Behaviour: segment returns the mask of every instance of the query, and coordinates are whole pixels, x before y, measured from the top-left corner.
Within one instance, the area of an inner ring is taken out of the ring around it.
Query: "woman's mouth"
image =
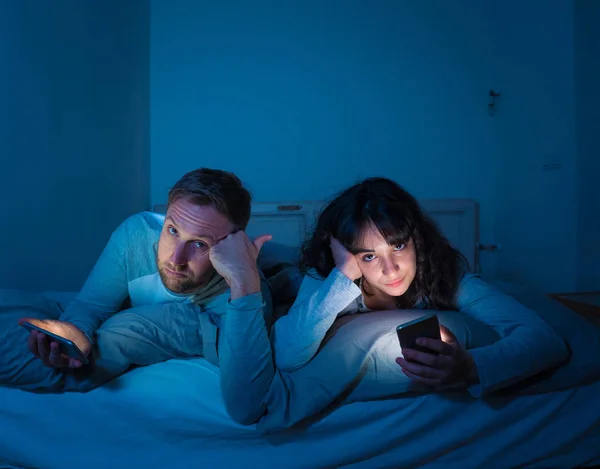
[[[402,278],[398,279],[397,279],[389,283],[386,283],[385,285],[392,288],[400,286],[403,282],[404,279]]]

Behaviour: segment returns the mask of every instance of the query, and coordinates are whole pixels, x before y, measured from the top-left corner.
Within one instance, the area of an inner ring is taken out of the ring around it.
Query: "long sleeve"
[[[218,342],[218,352],[222,395],[229,414],[237,422],[244,425],[249,425],[258,421],[265,411],[265,400],[275,372],[268,330],[272,315],[272,305],[270,292],[267,282],[263,280],[261,284],[261,292],[249,295],[233,300],[229,300],[229,291],[225,294],[226,302],[223,309],[215,305],[209,307],[209,311],[218,316],[219,329]]]
[[[126,248],[129,235],[128,219],[121,224],[113,233],[86,281],[81,291],[69,305],[60,317],[60,320],[70,322],[80,329],[92,342],[95,332],[103,322],[119,310],[128,295]]]
[[[334,268],[327,278],[323,280],[313,278],[310,274],[305,276],[296,300],[286,315],[278,319],[274,325],[274,337],[275,359],[277,368],[283,371],[290,372],[303,366],[316,354],[323,339],[337,317],[345,308],[361,294],[360,288],[337,269]]]
[[[501,339],[493,344],[469,350],[474,360],[479,376],[479,384],[469,386],[470,393],[477,398],[515,383],[564,362],[568,356],[568,351],[563,340],[538,314],[522,305],[516,299],[504,294],[474,275],[467,275],[463,278],[458,292],[457,301],[459,310],[489,326],[499,333]]]

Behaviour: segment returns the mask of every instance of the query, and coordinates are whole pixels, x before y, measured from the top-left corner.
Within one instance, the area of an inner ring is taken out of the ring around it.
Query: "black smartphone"
[[[69,357],[80,361],[85,364],[88,364],[88,360],[77,346],[71,341],[63,337],[57,335],[47,330],[43,329],[28,322],[24,322],[20,325],[30,331],[34,330],[42,333],[48,336],[52,341],[57,341],[60,345],[60,349],[61,353]]]
[[[401,348],[407,348],[436,355],[437,353],[427,348],[417,345],[416,340],[419,338],[429,338],[441,340],[439,321],[436,314],[431,314],[416,319],[400,325],[396,329]]]

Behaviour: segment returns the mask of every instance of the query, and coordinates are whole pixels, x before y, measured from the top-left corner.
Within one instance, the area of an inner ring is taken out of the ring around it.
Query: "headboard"
[[[300,202],[270,203],[252,203],[252,215],[247,230],[249,236],[257,236],[261,234],[271,234],[274,242],[297,248],[304,240],[307,233],[311,230],[317,216],[323,205],[323,201],[304,201]],[[471,199],[430,199],[419,201],[422,207],[438,226],[453,246],[465,256],[472,270],[479,271],[479,210],[477,202]],[[160,213],[165,213],[166,205],[156,205],[154,211]]]

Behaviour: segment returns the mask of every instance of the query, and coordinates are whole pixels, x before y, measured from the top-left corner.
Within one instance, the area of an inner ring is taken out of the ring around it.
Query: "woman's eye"
[[[207,246],[204,242],[198,241],[197,241],[193,243],[194,247],[198,248],[199,249],[203,249],[207,247]]]
[[[368,254],[364,256],[363,256],[362,260],[366,262],[370,262],[371,261],[376,257],[372,254]]]
[[[177,235],[177,231],[174,227],[170,226],[172,227],[168,227],[168,231],[171,235],[175,236]]]
[[[401,243],[403,244],[398,244],[393,248],[397,251],[400,251],[404,249],[405,249],[406,245],[405,243]]]

